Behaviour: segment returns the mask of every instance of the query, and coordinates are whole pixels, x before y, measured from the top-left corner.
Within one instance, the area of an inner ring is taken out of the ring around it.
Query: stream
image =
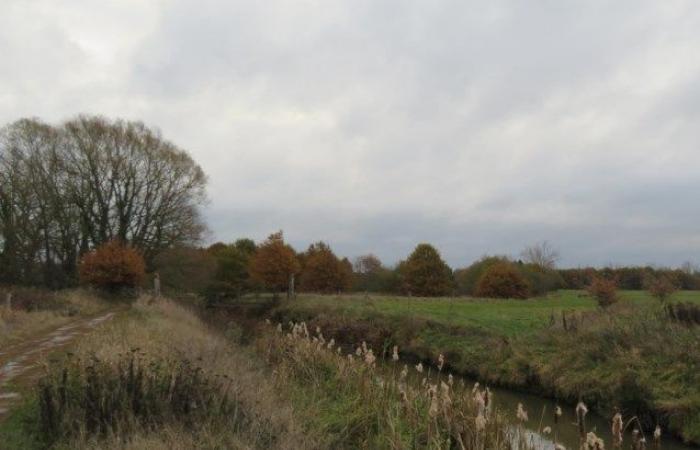
[[[540,435],[537,431],[540,427],[540,420],[542,420],[541,428],[549,426],[554,431],[554,412],[557,405],[555,401],[535,395],[499,388],[490,388],[496,408],[515,420],[515,413],[518,403],[522,403],[528,413],[529,419],[525,426],[536,444],[542,444],[537,447],[548,450],[554,448],[553,437]],[[560,404],[563,414],[560,418],[558,428],[558,442],[564,445],[568,450],[578,449],[579,443],[578,429],[576,423],[575,406]],[[612,438],[610,421],[590,411],[586,416],[586,426],[588,431],[592,431],[604,440],[607,448],[611,448]],[[687,445],[678,440],[671,437],[662,430],[661,448],[665,450],[685,450],[698,449],[698,447]],[[625,435],[623,448],[628,448],[631,438],[631,432],[634,427],[630,424]],[[654,448],[652,444],[653,429],[644,431],[646,437],[648,450]],[[473,384],[473,380],[464,379],[468,386]],[[622,417],[626,424],[630,417]]]

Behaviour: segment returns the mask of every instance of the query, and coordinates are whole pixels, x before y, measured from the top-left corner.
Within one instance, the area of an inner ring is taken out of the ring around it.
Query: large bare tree
[[[35,119],[23,119],[7,126],[0,133],[0,259],[5,270],[0,275],[8,281],[35,282],[39,272],[46,284],[68,284],[75,276],[75,266],[79,256],[88,250],[113,239],[119,239],[140,249],[148,261],[165,248],[198,240],[204,228],[198,209],[205,200],[206,176],[189,155],[140,122],[111,121],[101,117],[82,116],[54,128]]]

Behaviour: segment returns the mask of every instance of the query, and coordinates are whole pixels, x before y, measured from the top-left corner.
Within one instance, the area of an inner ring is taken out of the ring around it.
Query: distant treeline
[[[502,256],[485,256],[467,267],[452,270],[445,262],[436,248],[428,244],[420,244],[403,260],[392,266],[386,266],[372,253],[351,260],[337,256],[328,244],[321,242],[314,243],[304,251],[298,252],[285,242],[282,232],[273,234],[265,241],[257,244],[250,239],[240,239],[230,244],[218,243],[202,249],[176,248],[161,253],[156,259],[155,266],[167,286],[173,289],[202,292],[212,302],[228,301],[250,292],[286,292],[293,280],[295,291],[332,294],[343,292],[375,293],[431,297],[458,295],[465,296],[523,298],[542,295],[560,289],[585,289],[597,278],[613,279],[620,289],[646,289],[649,282],[662,278],[671,282],[679,289],[700,289],[700,274],[691,268],[681,269],[663,269],[647,267],[561,269],[554,267],[555,258],[544,252],[523,252],[523,258],[517,260]],[[531,248],[544,247],[539,243]]]
[[[564,287],[570,289],[583,289],[590,285],[592,280],[596,277],[615,280],[618,289],[637,290],[645,289],[649,281],[659,277],[666,277],[680,290],[695,290],[700,289],[700,273],[689,265],[682,269],[656,268],[648,266],[639,267],[595,268],[590,267],[562,269],[558,271],[564,283]]]

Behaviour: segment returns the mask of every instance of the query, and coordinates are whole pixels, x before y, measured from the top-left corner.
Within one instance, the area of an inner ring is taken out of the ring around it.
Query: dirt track
[[[11,408],[20,398],[20,394],[12,388],[17,385],[28,385],[41,375],[41,363],[46,355],[71,343],[77,338],[86,334],[99,325],[112,319],[116,312],[112,311],[102,313],[96,316],[78,319],[55,329],[0,350],[0,420],[7,415]]]

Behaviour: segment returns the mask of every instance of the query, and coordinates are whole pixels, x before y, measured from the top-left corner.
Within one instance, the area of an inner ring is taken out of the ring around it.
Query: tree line
[[[188,154],[142,123],[108,119],[92,116],[81,116],[59,125],[51,125],[36,119],[21,119],[0,129],[0,282],[39,285],[57,288],[76,284],[79,258],[90,250],[108,242],[116,240],[137,248],[150,266],[157,255],[166,249],[181,245],[195,245],[204,230],[199,208],[205,199],[206,176]]]
[[[598,280],[607,280],[620,289],[651,289],[663,281],[679,289],[695,289],[700,276],[696,271],[646,268],[559,269],[555,266],[559,255],[545,242],[527,247],[518,259],[501,256],[485,256],[466,267],[453,270],[444,260],[436,248],[426,243],[419,244],[405,259],[392,266],[387,266],[374,254],[359,256],[351,262],[348,258],[338,256],[325,241],[313,243],[306,250],[299,252],[286,243],[282,231],[272,234],[264,241],[257,244],[252,239],[241,239],[229,244],[218,242],[206,248],[173,248],[162,253],[156,260],[156,269],[160,271],[162,278],[172,289],[203,292],[211,302],[221,302],[252,292],[286,292],[293,277],[296,291],[330,294],[342,292],[365,292],[427,297],[457,295],[502,298],[525,298],[541,295],[560,289],[587,289]]]
[[[146,271],[159,271],[165,285],[175,289],[201,292],[211,299],[230,299],[254,291],[282,292],[288,289],[293,278],[297,291],[327,293],[352,291],[424,296],[463,295],[524,298],[562,288],[583,289],[599,278],[612,280],[622,289],[641,289],[659,277],[682,289],[700,289],[700,275],[691,265],[677,270],[644,267],[557,269],[558,252],[545,241],[526,248],[518,259],[501,256],[485,256],[469,266],[452,270],[435,247],[426,243],[418,244],[408,257],[389,267],[373,254],[362,255],[353,261],[337,255],[326,242],[316,242],[300,253],[286,243],[282,232],[275,233],[259,244],[249,238],[200,248],[199,243],[205,227],[199,211],[206,198],[206,175],[187,153],[140,122],[107,119],[99,116],[81,116],[56,126],[35,119],[21,119],[0,129],[0,283],[38,285],[56,288],[74,285],[79,281],[80,261],[94,249],[107,246],[102,255],[118,255],[121,245],[139,253]],[[92,268],[103,265],[92,255]],[[123,261],[136,262],[134,254]],[[96,276],[102,269],[85,272]]]

